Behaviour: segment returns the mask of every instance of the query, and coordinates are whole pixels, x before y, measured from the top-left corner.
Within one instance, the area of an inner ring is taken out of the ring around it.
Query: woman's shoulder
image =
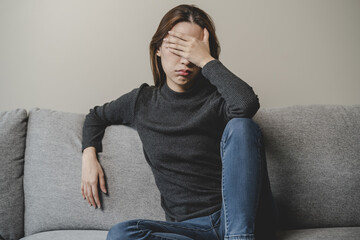
[[[153,86],[151,86],[147,83],[142,83],[140,86],[133,89],[129,92],[128,93],[128,94],[137,96],[144,93],[145,92],[153,91],[152,90]]]
[[[153,92],[157,90],[157,88],[155,86],[151,85],[150,85],[147,83],[142,83],[140,87],[138,88],[137,88],[140,95],[141,92],[141,95],[145,94],[149,95],[147,94],[152,94]]]
[[[149,83],[144,83],[138,88],[134,89],[135,92],[136,90],[137,99],[143,102],[144,101],[146,101],[152,98],[153,95],[157,93],[158,89],[159,88],[152,85],[147,84]]]

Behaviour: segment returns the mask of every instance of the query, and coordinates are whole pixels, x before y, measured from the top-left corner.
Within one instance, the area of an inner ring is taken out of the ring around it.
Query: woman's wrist
[[[85,148],[83,152],[83,156],[90,157],[88,156],[93,157],[95,156],[96,158],[96,148],[91,146],[92,147],[89,147]]]
[[[215,60],[215,58],[214,58],[210,56],[210,57],[205,59],[202,63],[200,67],[202,68],[209,62],[213,60]]]

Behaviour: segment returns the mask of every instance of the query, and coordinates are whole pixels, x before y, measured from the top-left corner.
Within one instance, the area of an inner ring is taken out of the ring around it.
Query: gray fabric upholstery
[[[135,130],[125,126],[112,126],[107,128],[103,141],[103,153],[99,153],[99,160],[103,167],[106,178],[108,195],[101,193],[102,209],[95,209],[89,206],[87,200],[83,200],[80,189],[81,179],[81,147],[82,127],[85,115],[81,114],[60,112],[44,109],[32,109],[29,113],[28,123],[25,110],[18,109],[13,111],[0,112],[0,233],[4,239],[18,239],[23,236],[25,226],[25,240],[46,239],[105,239],[109,228],[120,221],[139,218],[164,220],[164,214],[160,206],[159,194],[154,182],[151,171],[144,158],[140,140]],[[360,239],[360,157],[360,106],[309,105],[277,108],[260,109],[254,119],[263,129],[271,187],[280,212],[280,226],[282,230],[278,232],[278,240],[325,240]],[[24,159],[25,137],[26,135],[25,166]],[[24,195],[22,188],[22,180],[24,180]]]
[[[281,229],[347,226],[360,226],[360,132],[360,105],[352,106],[311,105],[313,106],[295,106],[283,108],[263,109],[253,119],[258,122],[264,133],[269,174],[272,188],[280,213]]]
[[[27,123],[27,114],[25,109],[17,109],[16,110],[0,112],[0,193],[0,238],[9,239],[18,239],[23,236],[24,232],[23,230],[24,204],[23,181],[24,155]]]
[[[66,229],[84,229],[107,230],[116,223],[127,219],[140,218],[164,219],[164,214],[160,206],[159,194],[154,182],[150,169],[146,163],[143,154],[140,140],[135,130],[125,126],[112,126],[107,128],[103,141],[104,145],[103,152],[99,156],[99,160],[103,167],[107,183],[108,195],[101,193],[102,209],[95,209],[89,206],[88,202],[81,197],[81,147],[82,127],[85,115],[70,113],[66,113],[44,109],[32,109],[29,113],[27,144],[25,154],[24,184],[25,200],[25,236],[43,231]]]
[[[360,227],[338,227],[334,228],[319,228],[309,229],[291,230],[278,232],[277,237],[279,238],[276,240],[351,240],[356,240],[360,239]]]
[[[56,231],[52,231],[37,233],[20,239],[23,240],[105,240],[107,235],[108,231],[94,230],[58,230]]]

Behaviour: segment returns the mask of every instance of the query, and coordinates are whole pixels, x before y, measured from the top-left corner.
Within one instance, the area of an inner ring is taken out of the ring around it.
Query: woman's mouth
[[[183,76],[187,76],[192,72],[188,70],[179,70],[177,71],[176,71],[179,75]]]

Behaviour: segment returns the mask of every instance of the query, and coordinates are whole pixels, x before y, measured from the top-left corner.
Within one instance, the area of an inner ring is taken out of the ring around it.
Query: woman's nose
[[[180,62],[185,65],[188,65],[190,62],[185,58],[181,57]]]

